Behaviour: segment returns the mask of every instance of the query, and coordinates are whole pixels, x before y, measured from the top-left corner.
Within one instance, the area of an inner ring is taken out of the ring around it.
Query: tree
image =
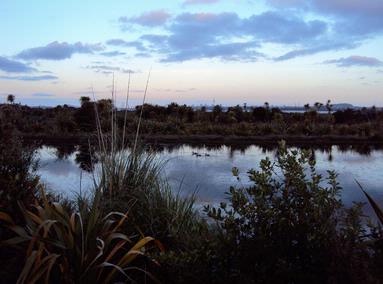
[[[213,108],[212,112],[213,114],[213,120],[215,121],[217,118],[222,112],[222,107],[219,105],[215,105]]]
[[[331,114],[332,109],[333,105],[331,104],[331,100],[329,99],[326,104],[326,108],[328,112],[328,114]]]
[[[316,109],[316,111],[320,111],[321,107],[322,109],[323,103],[317,102],[316,101],[314,105]]]
[[[11,94],[10,93],[7,97],[7,102],[13,104],[15,100],[15,96]]]
[[[243,121],[244,116],[242,107],[238,105],[234,107],[229,107],[228,109],[228,113],[231,112],[233,112],[234,116],[236,121],[239,122]]]
[[[81,106],[86,103],[90,102],[90,98],[87,96],[81,96],[80,99]]]
[[[90,102],[90,98],[83,95],[80,99],[81,106],[74,114],[74,118],[77,124],[80,128],[81,130],[88,131],[94,131],[96,128],[96,121],[94,104]]]

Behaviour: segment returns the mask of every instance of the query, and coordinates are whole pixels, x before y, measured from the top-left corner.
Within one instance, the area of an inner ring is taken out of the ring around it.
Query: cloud
[[[149,26],[161,26],[161,30],[156,33],[147,33],[139,37],[134,41],[125,41],[121,39],[109,40],[107,44],[129,47],[134,47],[139,51],[137,56],[159,56],[161,62],[179,62],[196,59],[213,58],[222,60],[245,61],[255,61],[261,57],[269,57],[260,52],[263,45],[271,43],[286,48],[287,52],[274,58],[275,61],[283,61],[298,57],[313,55],[317,53],[328,51],[353,49],[361,45],[366,40],[378,34],[383,31],[383,0],[264,0],[274,6],[274,9],[262,13],[241,17],[236,13],[232,12],[212,13],[194,13],[186,12],[172,17],[168,14],[161,22],[152,23],[147,19],[152,19],[153,11],[134,18],[124,18],[124,23],[136,23]],[[187,0],[183,4],[207,4],[217,1]]]
[[[152,57],[150,53],[140,52],[138,53],[137,53],[133,56],[143,58],[148,58]]]
[[[240,61],[247,62],[256,61],[259,57],[263,57],[263,54],[259,53],[254,49],[259,46],[255,43],[249,42],[244,43],[239,43],[217,44],[212,44],[201,46],[196,47],[181,51],[170,54],[166,58],[161,61],[166,62],[172,62],[185,61],[195,59],[216,58],[228,61]]]
[[[103,50],[103,47],[99,44],[86,44],[79,42],[72,44],[65,42],[61,42],[55,41],[45,45],[47,46],[36,47],[24,50],[17,54],[17,57],[26,60],[36,60],[40,59],[51,60],[62,60],[66,59],[71,58],[73,54],[77,53],[82,54],[92,54],[93,52]]]
[[[187,5],[204,4],[213,4],[218,2],[221,0],[187,0],[182,4]]]
[[[49,75],[42,75],[40,76],[0,76],[0,79],[5,80],[11,80],[28,81],[38,81],[51,80],[55,80],[59,78],[57,76]]]
[[[107,52],[103,52],[99,54],[107,57],[112,57],[126,55],[126,53],[125,52],[115,51],[111,51]]]
[[[321,52],[333,50],[338,50],[351,49],[357,47],[359,43],[357,42],[344,42],[340,40],[336,41],[326,40],[328,41],[323,41],[316,43],[313,42],[309,44],[313,46],[314,47],[308,47],[300,49],[293,50],[275,58],[273,59],[276,61],[283,61],[299,57],[311,55]]]
[[[54,97],[55,95],[48,93],[34,93],[32,94],[31,95],[31,96],[36,97]]]
[[[146,34],[137,39],[143,42],[149,52],[161,55],[161,61],[166,62],[173,62],[207,58],[216,58],[224,60],[241,61],[255,61],[260,57],[265,56],[256,49],[260,48],[262,43],[301,44],[305,44],[310,41],[319,40],[328,30],[327,23],[317,20],[307,21],[295,16],[286,16],[276,12],[266,12],[245,18],[240,17],[235,13],[184,13],[177,16],[164,28],[168,35],[160,34]]]
[[[141,51],[145,51],[146,49],[140,41],[126,41],[122,39],[111,39],[107,41],[106,42],[107,45],[125,47],[129,47],[127,48],[133,47]]]
[[[154,90],[154,91],[161,92],[168,92],[173,93],[171,92],[180,93],[192,92],[198,90],[195,88],[179,89],[174,89],[168,88],[164,89],[159,88],[155,89]]]
[[[107,74],[111,74],[115,72],[128,73],[136,73],[136,72],[130,69],[127,69],[114,66],[104,65],[88,65],[90,66],[86,66],[85,68],[94,70],[97,73]]]
[[[285,17],[287,16],[274,12],[266,12],[259,15],[254,15],[244,21],[243,27],[249,34],[257,37],[266,42],[270,42],[285,43],[283,44],[304,42],[308,40],[317,38],[317,37],[326,33],[328,27],[326,22],[318,20],[308,21],[303,21],[302,19],[295,16]]]
[[[278,8],[292,7],[296,9],[299,9],[305,12],[314,13],[330,17],[335,20],[334,31],[339,34],[351,36],[363,36],[372,35],[383,32],[383,1],[379,0],[267,0],[270,4]]]
[[[376,67],[383,66],[383,62],[376,58],[372,57],[360,56],[355,55],[346,58],[342,58],[338,59],[328,60],[322,63],[329,64],[334,64],[340,67],[362,66],[371,67]]]
[[[24,63],[12,60],[0,56],[0,70],[11,73],[26,73],[36,71],[36,69],[31,67]]]
[[[171,16],[169,13],[163,10],[156,10],[144,13],[139,16],[135,17],[120,17],[118,21],[121,25],[121,29],[125,30],[132,24],[136,24],[138,25],[152,27],[156,26],[160,26],[166,23],[167,21]]]

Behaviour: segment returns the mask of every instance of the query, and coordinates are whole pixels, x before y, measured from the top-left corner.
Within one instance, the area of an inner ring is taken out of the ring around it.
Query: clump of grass
[[[97,134],[99,143],[98,162],[94,177],[95,188],[103,195],[102,205],[108,210],[125,210],[130,207],[130,221],[144,233],[149,234],[167,245],[173,245],[181,240],[181,236],[187,235],[199,218],[194,206],[195,199],[194,195],[186,198],[174,193],[167,182],[163,177],[163,167],[165,162],[160,160],[156,155],[139,142],[140,129],[143,109],[141,110],[133,140],[129,145],[126,139],[126,115],[128,106],[130,78],[125,103],[126,108],[122,132],[118,129],[116,114],[116,108],[112,106],[111,117],[111,132],[105,135],[102,131],[96,105],[95,109],[97,121]],[[143,100],[144,106],[147,95],[150,73],[149,74],[145,89]],[[112,104],[115,104],[116,92],[112,90]]]
[[[197,214],[194,208],[194,196],[187,198],[183,198],[178,194],[174,194],[167,182],[162,176],[162,168],[164,163],[156,158],[152,152],[145,151],[141,148],[137,148],[134,152],[126,150],[101,155],[98,169],[99,175],[96,181],[97,187],[105,196],[104,205],[108,208],[117,208],[122,210],[132,203],[131,213],[132,221],[142,230],[165,242],[176,239],[181,234],[185,232],[197,219]]]

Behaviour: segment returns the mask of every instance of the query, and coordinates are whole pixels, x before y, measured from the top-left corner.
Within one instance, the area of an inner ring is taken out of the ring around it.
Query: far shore
[[[370,145],[383,146],[383,137],[373,136],[375,137],[345,136],[334,135],[312,136],[305,136],[299,135],[295,136],[289,135],[244,136],[207,135],[141,135],[139,140],[151,144],[207,144],[220,145],[224,144],[245,145],[257,144],[258,145],[276,145],[283,139],[289,145],[297,146],[312,145],[359,145],[363,144]],[[27,142],[36,142],[44,144],[82,144],[87,143],[91,140],[96,139],[96,136],[88,135],[65,135],[61,136],[39,135],[24,134],[22,137]],[[129,141],[133,141],[133,135],[127,137]]]

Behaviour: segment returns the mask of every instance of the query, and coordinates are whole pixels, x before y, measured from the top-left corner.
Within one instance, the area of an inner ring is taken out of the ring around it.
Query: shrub
[[[215,270],[231,282],[262,283],[320,283],[332,281],[360,281],[371,279],[365,265],[370,260],[362,237],[367,233],[362,225],[360,205],[346,211],[339,197],[340,187],[336,180],[336,173],[329,171],[326,179],[315,172],[315,162],[310,152],[286,151],[283,146],[275,163],[267,159],[261,161],[259,170],[248,170],[248,176],[253,185],[245,188],[231,187],[229,193],[229,204],[223,203],[217,208],[208,206],[205,209],[209,217],[216,221],[220,233],[216,242],[212,242],[212,249],[215,261]],[[234,168],[233,175],[240,179],[238,169]]]
[[[0,209],[10,214],[18,221],[22,221],[22,216],[18,209],[18,202],[22,202],[29,205],[34,203],[36,196],[37,187],[39,183],[39,178],[36,173],[38,163],[34,156],[35,152],[34,147],[23,145],[20,137],[18,136],[11,130],[0,129]]]

